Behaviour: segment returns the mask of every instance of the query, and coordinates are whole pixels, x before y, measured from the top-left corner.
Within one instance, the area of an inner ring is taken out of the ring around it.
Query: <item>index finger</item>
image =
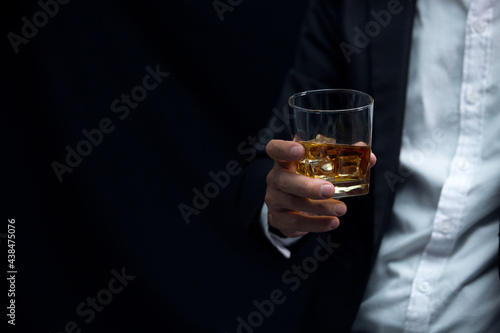
[[[269,142],[266,147],[266,152],[273,160],[281,162],[286,162],[299,161],[304,157],[305,153],[304,147],[300,144],[296,142],[292,141],[278,140],[274,139]]]

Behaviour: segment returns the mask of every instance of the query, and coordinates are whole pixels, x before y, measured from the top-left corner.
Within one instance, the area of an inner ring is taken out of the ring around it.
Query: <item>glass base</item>
[[[333,197],[331,198],[340,198],[347,197],[360,196],[365,195],[369,193],[369,183],[363,183],[359,184],[334,184],[335,188],[335,193]]]

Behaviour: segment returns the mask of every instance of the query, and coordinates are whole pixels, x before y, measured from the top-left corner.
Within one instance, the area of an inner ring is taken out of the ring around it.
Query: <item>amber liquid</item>
[[[297,163],[297,173],[301,174],[314,178],[324,179],[334,184],[336,188],[336,193],[334,197],[361,195],[368,193],[369,179],[369,164],[371,151],[370,146],[346,145],[327,143],[320,143],[315,140],[309,141],[300,141],[306,151],[305,158]]]

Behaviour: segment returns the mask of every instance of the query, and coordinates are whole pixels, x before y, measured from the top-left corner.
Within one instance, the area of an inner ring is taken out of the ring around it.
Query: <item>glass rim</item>
[[[373,97],[368,94],[361,91],[356,90],[352,89],[334,89],[326,88],[324,89],[308,90],[296,93],[292,95],[288,98],[288,105],[292,108],[299,109],[302,111],[310,113],[326,113],[347,112],[360,111],[373,106],[374,102]],[[318,109],[310,109],[302,107],[292,104],[292,100],[306,95],[324,93],[324,92],[333,93],[348,93],[363,96],[369,98],[369,103],[363,106],[352,108],[326,109],[322,110]]]

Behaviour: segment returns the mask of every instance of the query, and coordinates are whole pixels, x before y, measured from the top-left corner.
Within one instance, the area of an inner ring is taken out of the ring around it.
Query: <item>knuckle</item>
[[[293,195],[288,199],[288,206],[295,210],[300,210],[303,206],[303,199],[297,196]]]
[[[287,186],[287,180],[283,172],[281,172],[277,174],[273,181],[275,181],[274,182],[273,186],[279,190],[284,192]]]
[[[267,174],[266,179],[266,180],[268,187],[276,188],[277,186],[278,179],[280,178],[280,173],[277,169],[276,171],[276,166]]]
[[[291,215],[288,221],[289,232],[290,231],[291,231],[295,232],[300,230],[302,220],[300,215],[295,213],[293,214],[289,214]]]
[[[313,198],[318,197],[319,191],[317,184],[314,180],[315,179],[307,179],[304,183],[304,189],[306,192],[307,197]]]
[[[276,154],[277,140],[275,139],[271,139],[266,145],[265,150],[268,156],[270,156],[272,159]]]
[[[269,187],[270,186],[273,184],[274,177],[274,173],[272,169],[267,175],[266,177],[266,181]]]
[[[268,209],[272,210],[275,208],[277,201],[275,198],[274,194],[273,196],[269,191],[266,191],[265,197],[264,200],[266,204],[268,207]]]
[[[283,222],[283,220],[280,215],[281,214],[270,214],[269,224],[273,227],[276,228],[285,235],[289,237],[291,237],[289,235],[294,232],[292,227],[291,229],[289,225],[288,224],[286,218]]]
[[[318,208],[321,212],[324,215],[328,215],[332,216],[335,215],[335,205],[329,200],[323,200],[318,202]]]
[[[271,156],[272,154],[272,150],[273,140],[269,141],[266,145],[265,150],[267,155]]]
[[[269,187],[277,187],[277,183],[279,180],[281,176],[282,172],[281,168],[279,167],[277,163],[275,163],[274,167],[270,170],[266,177],[266,181]]]

